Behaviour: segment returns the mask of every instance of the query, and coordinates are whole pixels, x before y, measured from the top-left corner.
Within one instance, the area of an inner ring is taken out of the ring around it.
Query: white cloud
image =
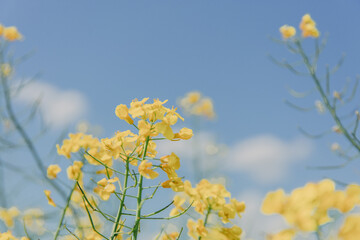
[[[80,92],[75,90],[63,90],[56,87],[47,83],[41,82],[33,82],[25,86],[15,98],[21,103],[27,104],[31,104],[40,98],[41,102],[39,107],[43,117],[46,123],[56,128],[66,127],[65,126],[84,116],[88,108],[88,104],[86,99],[84,95]]]
[[[290,165],[297,161],[305,159],[309,156],[312,150],[312,146],[309,140],[302,138],[295,139],[290,141],[286,141],[270,135],[260,135],[237,143],[231,150],[229,156],[227,163],[227,168],[231,171],[242,171],[250,175],[253,179],[262,183],[266,182],[271,183],[276,182],[284,178],[288,172]]]

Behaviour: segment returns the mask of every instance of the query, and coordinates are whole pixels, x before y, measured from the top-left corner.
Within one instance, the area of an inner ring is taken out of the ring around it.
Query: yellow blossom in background
[[[101,198],[102,200],[107,201],[110,197],[111,194],[115,192],[116,188],[114,184],[113,183],[120,180],[116,177],[115,178],[107,180],[108,179],[104,178],[97,182],[97,186],[98,187],[94,188],[94,192],[98,194]]]
[[[33,208],[31,209],[27,209],[23,214],[23,221],[27,228],[39,235],[40,235],[44,234],[46,230],[44,226],[45,225],[44,216],[44,212],[40,209]]]
[[[59,165],[55,164],[56,165],[50,165],[47,169],[47,177],[50,179],[54,179],[58,176],[56,175],[61,171],[61,167],[60,169]]]
[[[143,160],[140,164],[138,168],[139,173],[144,177],[148,179],[153,179],[157,177],[158,177],[159,173],[158,173],[151,169],[152,167],[152,163],[147,160]]]
[[[4,28],[3,33],[4,38],[9,41],[13,41],[22,39],[22,35],[18,32],[17,28],[13,26],[8,27]]]
[[[188,233],[189,236],[195,239],[198,239],[198,237],[206,237],[208,233],[208,232],[204,225],[204,221],[202,219],[198,219],[198,221],[196,222],[191,219],[189,219],[187,223]]]
[[[5,28],[1,23],[0,26],[0,36],[2,36],[4,32],[4,28]]]
[[[19,217],[20,212],[16,207],[12,207],[8,209],[2,208],[0,208],[0,219],[4,222],[7,227],[13,227],[14,225],[14,217],[15,219],[18,215]]]
[[[320,34],[316,27],[316,23],[315,22],[311,17],[309,14],[305,14],[302,18],[302,20],[299,27],[302,31],[302,36],[306,38],[307,37],[311,37],[318,38]]]
[[[12,67],[9,65],[11,64],[5,63],[1,65],[1,72],[4,77],[8,77],[12,72]]]
[[[293,37],[296,33],[296,29],[292,26],[287,25],[283,25],[279,30],[282,35],[283,38],[286,39]]]
[[[360,233],[360,216],[358,215],[351,215],[347,216],[343,225],[340,229],[338,235],[339,238],[343,240],[355,240],[359,239]]]
[[[281,214],[290,225],[300,231],[305,232],[314,232],[321,226],[333,220],[328,215],[329,209],[336,209],[343,213],[351,211],[355,206],[360,204],[360,186],[356,184],[350,184],[344,191],[335,190],[335,183],[329,179],[325,179],[317,183],[308,183],[303,187],[295,189],[287,196],[282,189],[267,194],[263,202],[262,209],[263,213],[268,214],[272,214],[276,213]]]
[[[210,98],[202,97],[201,93],[196,91],[192,92],[190,92],[185,95],[185,97],[181,98],[179,102],[179,104],[183,109],[185,112],[191,115],[195,115],[205,117],[209,119],[215,118],[215,114],[213,104],[211,99]]]
[[[74,161],[73,166],[69,166],[67,169],[67,175],[69,179],[73,180],[77,180],[81,178],[81,169],[83,165],[83,163],[79,161]]]
[[[173,200],[173,204],[175,207],[175,208],[171,210],[170,215],[170,216],[174,216],[180,213],[185,210],[182,206],[186,201],[186,199],[178,195],[176,195]]]
[[[56,205],[54,201],[53,200],[50,195],[51,195],[51,191],[49,190],[44,190],[45,195],[48,201],[48,204],[54,207],[56,207]]]
[[[193,110],[193,114],[208,117],[206,118],[211,119],[215,117],[215,114],[212,101],[210,98],[205,98],[199,102],[197,106],[195,106]]]

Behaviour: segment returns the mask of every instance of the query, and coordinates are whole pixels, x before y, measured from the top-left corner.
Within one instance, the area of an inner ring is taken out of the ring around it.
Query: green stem
[[[326,106],[330,113],[340,130],[352,145],[360,152],[360,146],[357,144],[355,139],[354,139],[343,125],[341,121],[336,112],[335,107],[333,107],[330,103],[328,98],[323,89],[321,85],[318,77],[317,77],[315,68],[311,65],[309,59],[305,53],[299,41],[296,41],[296,45],[298,46],[300,54],[301,55],[308,70],[316,86],[316,87],[320,94],[325,106]]]
[[[208,221],[208,219],[209,218],[212,208],[211,210],[211,205],[209,205],[209,207],[205,217],[204,223],[204,227],[205,229]],[[200,236],[199,235],[198,240],[201,240],[202,237]]]
[[[137,234],[138,234],[141,217],[142,199],[142,192],[143,188],[142,187],[143,181],[143,177],[140,173],[140,177],[138,185],[137,203],[137,207],[135,221],[134,227],[132,231],[133,231],[133,234],[134,240],[138,239],[137,238]],[[147,137],[144,146],[144,148],[142,160],[145,160],[146,155],[149,141],[151,140],[149,139],[151,138]]]
[[[127,158],[126,163],[126,170],[124,182],[124,189],[122,195],[121,201],[119,206],[117,215],[113,228],[111,236],[111,240],[115,239],[118,234],[118,228],[124,205],[126,196],[128,179],[130,170],[129,165],[129,158]]]
[[[66,193],[61,189],[59,185],[52,181],[47,178],[47,173],[46,168],[43,164],[42,160],[39,155],[33,143],[30,139],[30,138],[24,129],[19,122],[13,110],[11,100],[10,92],[8,84],[6,78],[2,77],[1,81],[3,88],[4,96],[5,100],[6,110],[12,123],[13,123],[15,128],[23,139],[26,145],[34,159],[37,166],[44,178],[49,184],[53,186],[56,191],[65,199],[66,197]]]
[[[65,217],[65,215],[70,203],[72,195],[77,185],[77,181],[75,181],[75,183],[67,199],[66,205],[63,210],[61,218],[59,222],[59,224],[54,237],[54,240],[56,240],[58,236]]]

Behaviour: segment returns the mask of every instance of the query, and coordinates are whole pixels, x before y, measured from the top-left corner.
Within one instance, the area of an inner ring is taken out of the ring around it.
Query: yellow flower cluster
[[[309,14],[305,14],[302,18],[302,20],[299,27],[302,31],[302,36],[305,37],[312,37],[316,38],[319,37],[319,32],[317,28],[316,29],[316,24],[314,20],[313,20]]]
[[[206,97],[202,97],[201,93],[196,91],[194,92],[188,92],[184,98],[180,99],[180,105],[186,112],[190,114],[199,116],[203,116],[209,119],[215,118],[215,114],[213,104],[211,99]]]
[[[316,24],[309,14],[305,14],[302,18],[302,20],[299,27],[300,28],[302,32],[302,36],[305,38],[307,37],[311,37],[318,38],[320,34],[317,28],[316,29]],[[292,26],[287,25],[283,25],[279,30],[282,35],[282,36],[284,39],[288,39],[296,35],[296,29]]]
[[[187,201],[192,204],[196,212],[200,213],[202,215],[212,213],[212,214],[216,213],[217,215],[224,224],[229,222],[237,216],[241,218],[241,213],[245,211],[245,206],[244,202],[240,202],[233,198],[231,198],[231,195],[222,184],[213,184],[204,178],[193,188],[188,180],[184,182],[184,197],[178,195],[174,197],[174,203],[175,207],[170,214],[172,216],[178,214],[184,210],[183,204]],[[215,226],[206,227],[204,222],[201,218],[196,222],[189,218],[187,225],[189,231],[188,235],[195,239],[199,237],[203,239],[239,239],[242,232],[241,228],[234,226],[227,228]]]
[[[355,184],[348,185],[345,191],[335,190],[335,185],[333,181],[328,178],[317,183],[309,183],[304,186],[305,187],[294,189],[290,195],[286,195],[282,189],[267,194],[262,205],[262,212],[266,214],[281,214],[291,226],[293,226],[295,231],[311,232],[316,231],[318,227],[332,220],[328,215],[328,209],[337,209],[342,213],[346,213],[353,209],[355,205],[360,204],[360,186]],[[281,233],[284,234],[290,235],[292,231]]]
[[[22,35],[19,32],[15,26],[5,27],[1,24],[0,25],[0,38],[2,35],[4,39],[8,41],[14,41],[22,39]]]
[[[177,133],[173,132],[172,127],[179,119],[184,120],[176,111],[174,108],[169,109],[163,106],[168,100],[162,101],[154,99],[153,103],[146,103],[149,98],[145,98],[140,101],[136,99],[132,101],[129,108],[123,104],[118,105],[115,110],[115,114],[121,119],[134,126],[139,132],[136,134],[130,131],[116,132],[112,138],[108,138],[98,139],[83,133],[70,134],[68,139],[64,140],[62,146],[57,145],[58,154],[70,158],[72,153],[77,152],[82,148],[87,152],[83,155],[91,165],[106,165],[105,169],[97,172],[104,174],[108,177],[114,173],[109,169],[113,164],[113,160],[120,160],[124,162],[128,162],[134,166],[138,166],[138,171],[144,178],[153,179],[159,176],[158,172],[154,171],[152,162],[148,159],[141,159],[145,157],[153,158],[157,155],[156,144],[152,139],[161,133],[166,139],[173,140],[189,140],[193,135],[192,129],[183,128]],[[180,166],[179,158],[173,153],[171,155],[162,157],[160,167],[168,176],[169,180],[162,183],[163,188],[171,188],[175,191],[183,191],[183,183],[180,177],[176,173]],[[104,200],[108,200],[111,194],[115,189],[113,184],[104,178],[98,182],[98,186],[93,190]],[[81,174],[82,163],[75,161],[74,166],[70,166],[67,171],[69,179],[78,179]],[[48,170],[51,177],[54,176],[55,167],[52,167]],[[146,148],[146,156],[143,155]],[[142,162],[138,165],[139,159]]]

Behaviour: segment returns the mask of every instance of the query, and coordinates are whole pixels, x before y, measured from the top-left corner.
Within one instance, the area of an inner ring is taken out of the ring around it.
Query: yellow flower
[[[67,169],[67,174],[69,179],[75,180],[79,180],[79,179],[81,176],[81,169],[83,165],[83,163],[79,161],[74,161],[73,166],[69,166]]]
[[[186,128],[182,128],[179,132],[174,135],[174,139],[178,139],[179,137],[179,139],[188,140],[193,137],[193,133],[192,129]]]
[[[281,213],[283,211],[284,205],[287,200],[287,198],[285,195],[284,191],[282,189],[276,190],[278,191],[268,193],[265,198],[262,205],[261,211],[265,214]]]
[[[182,196],[176,195],[173,200],[173,204],[175,207],[175,208],[171,210],[170,215],[170,216],[174,216],[180,213],[185,210],[185,209],[181,206],[185,203],[186,199],[181,197]]]
[[[282,35],[283,38],[286,39],[293,37],[296,33],[296,29],[292,26],[287,25],[283,25],[279,30]]]
[[[305,14],[302,18],[302,20],[299,26],[302,31],[302,36],[305,37],[312,37],[316,38],[319,37],[320,34],[316,27],[316,23],[315,22],[311,17],[309,14]]]
[[[2,36],[4,32],[4,27],[1,23],[0,25],[0,36]]]
[[[10,65],[11,64],[5,63],[1,65],[1,72],[4,77],[8,77],[12,72],[12,69]]]
[[[188,233],[189,236],[195,239],[196,239],[199,237],[206,237],[208,233],[208,232],[204,225],[204,221],[202,219],[198,219],[198,221],[196,222],[191,219],[189,219],[187,223]]]
[[[94,187],[94,192],[98,194],[101,198],[102,200],[107,201],[110,197],[111,194],[115,192],[116,188],[116,187],[113,183],[120,180],[116,177],[115,178],[107,180],[108,179],[104,178],[97,182],[98,185],[95,189]]]
[[[116,107],[115,112],[116,116],[123,120],[124,120],[130,124],[133,124],[133,119],[130,117],[128,107],[126,105],[122,104],[121,104]]]
[[[208,118],[209,119],[211,119],[215,117],[215,114],[212,101],[210,98],[204,98],[195,106],[194,106],[193,110],[193,114],[201,116],[204,116]]]
[[[360,216],[358,215],[350,215],[346,217],[345,222],[341,228],[340,229],[338,234],[339,238],[343,239],[344,240],[354,240],[359,238],[360,234]]]
[[[174,153],[172,151],[171,155],[167,155],[160,158],[160,159],[162,163],[167,165],[169,167],[175,169],[173,170],[178,170],[180,167],[180,160],[178,156]],[[164,166],[163,164],[162,166]]]
[[[0,219],[4,221],[5,225],[8,227],[13,227],[14,225],[14,218],[18,216],[19,216],[20,212],[16,207],[12,207],[8,209],[0,208]]]
[[[157,177],[158,177],[159,173],[158,173],[151,169],[152,167],[152,163],[147,160],[143,160],[139,165],[138,170],[140,174],[144,177],[148,179],[153,179]]]
[[[18,31],[16,27],[12,26],[10,27],[8,27],[4,28],[3,33],[3,35],[6,40],[11,41],[19,40],[23,37],[22,36]]]
[[[47,169],[47,177],[50,179],[54,179],[58,176],[56,175],[61,171],[61,167],[60,169],[59,165],[55,164],[56,165],[50,165]]]
[[[56,205],[53,200],[50,196],[51,192],[50,190],[44,190],[44,192],[47,198],[48,202],[48,204],[54,207],[56,207]]]

